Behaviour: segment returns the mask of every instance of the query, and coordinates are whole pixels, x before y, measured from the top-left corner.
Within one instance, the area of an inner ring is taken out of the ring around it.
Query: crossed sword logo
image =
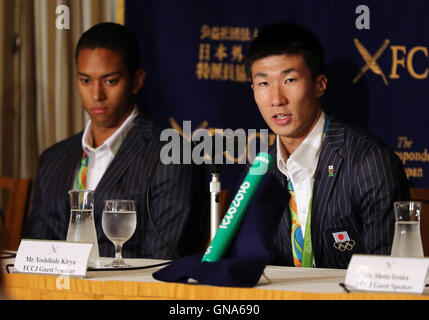
[[[386,49],[390,42],[388,39],[385,39],[383,43],[376,53],[372,56],[367,50],[360,42],[356,37],[354,40],[355,45],[363,58],[365,60],[366,64],[355,77],[351,83],[356,83],[369,68],[376,74],[381,76],[386,86],[388,86],[387,80],[382,70],[379,66],[376,61]]]

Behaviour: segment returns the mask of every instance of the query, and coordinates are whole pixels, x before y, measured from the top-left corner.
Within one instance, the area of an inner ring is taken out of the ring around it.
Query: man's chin
[[[280,128],[276,127],[273,127],[275,128],[271,128],[274,133],[279,136],[288,138],[291,137],[291,131],[289,130],[285,130],[285,128],[278,129]]]
[[[103,128],[107,130],[118,129],[121,125],[124,122],[122,121],[103,121],[97,120],[99,121],[92,121],[92,122],[95,126],[99,128]]]
[[[105,129],[113,128],[114,126],[114,122],[110,121],[106,119],[101,119],[98,117],[93,117],[95,118],[91,118],[91,120],[92,124],[100,128],[107,128]]]

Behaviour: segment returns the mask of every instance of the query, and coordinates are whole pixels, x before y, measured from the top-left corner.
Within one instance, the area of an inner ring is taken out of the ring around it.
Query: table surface
[[[423,295],[361,292],[347,293],[339,283],[345,283],[346,269],[300,268],[276,266],[267,266],[262,277],[255,288],[241,288],[221,287],[200,285],[192,281],[188,284],[169,283],[157,281],[152,277],[152,273],[164,266],[159,266],[146,269],[124,270],[105,270],[89,271],[84,279],[71,279],[72,286],[65,295],[55,287],[59,277],[55,276],[11,273],[3,275],[6,291],[10,293],[11,299],[49,299],[51,294],[55,294],[55,299],[81,299],[80,294],[87,294],[86,298],[103,299],[118,299],[124,297],[128,299],[140,298],[151,299],[272,299],[429,299],[429,287],[425,290]],[[166,262],[166,260],[140,259],[125,259],[131,265],[137,267],[147,266]],[[100,258],[100,265],[108,264],[113,258]],[[3,272],[5,264],[13,264],[14,259],[4,259],[3,264]],[[38,295],[29,296],[31,290]]]

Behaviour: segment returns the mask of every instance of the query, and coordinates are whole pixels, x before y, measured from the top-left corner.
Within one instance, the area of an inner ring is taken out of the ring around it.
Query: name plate
[[[346,287],[351,290],[370,291],[405,293],[415,293],[422,294],[425,288],[425,283],[429,265],[429,259],[421,258],[408,258],[385,256],[363,255],[353,255],[348,267],[345,282]]]
[[[82,276],[86,276],[88,260],[92,249],[93,243],[80,243],[60,241],[34,240],[22,239],[16,255],[14,267],[20,272],[25,273],[52,274],[57,275]]]

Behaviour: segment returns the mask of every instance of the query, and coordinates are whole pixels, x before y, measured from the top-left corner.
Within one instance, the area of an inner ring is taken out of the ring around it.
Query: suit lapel
[[[315,175],[315,177],[311,221],[312,241],[314,255],[316,262],[320,259],[322,241],[322,223],[327,213],[329,200],[332,194],[333,188],[340,173],[343,160],[340,151],[341,146],[344,144],[344,125],[340,123],[332,118],[324,140]]]
[[[81,144],[82,134],[80,134],[73,138],[71,144],[64,148],[64,152],[61,163],[58,163],[58,169],[56,187],[57,196],[55,197],[58,199],[62,199],[61,204],[62,209],[65,212],[69,212],[70,208],[70,202],[68,194],[70,190],[75,188],[74,181],[77,170],[83,155],[82,145]]]
[[[81,141],[82,141],[82,134],[79,134],[73,142],[73,146],[70,150],[71,152],[65,157],[65,161],[70,164],[71,163],[74,165],[66,165],[61,167],[64,168],[63,176],[66,177],[65,182],[63,185],[64,188],[67,189],[65,193],[67,193],[70,189],[74,189],[74,185],[75,181],[74,182],[75,175],[79,165],[80,165],[83,153]]]

